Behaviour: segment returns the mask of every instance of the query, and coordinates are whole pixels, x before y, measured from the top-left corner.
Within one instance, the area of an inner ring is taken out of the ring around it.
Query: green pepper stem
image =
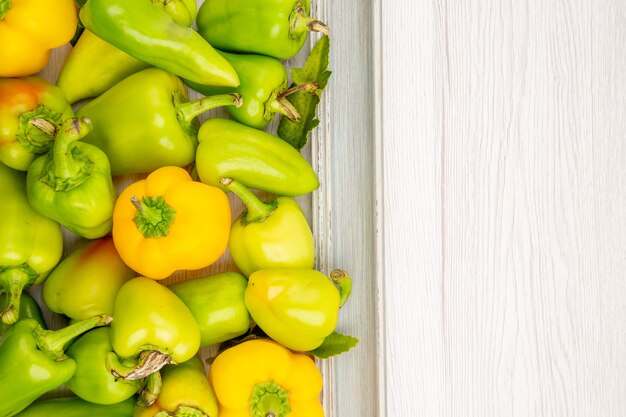
[[[113,351],[108,354],[106,359],[107,367],[112,375],[117,378],[121,378],[129,380],[136,380],[143,379],[155,372],[159,371],[163,366],[176,363],[170,355],[154,350],[140,352],[138,363],[130,366],[123,364],[118,356]]]
[[[11,0],[0,0],[0,20],[4,19],[7,12],[11,9],[12,5],[12,4]]]
[[[198,409],[194,407],[182,405],[179,405],[172,414],[164,410],[161,410],[152,417],[212,417],[214,416],[209,416]]]
[[[298,0],[295,4],[292,12],[290,16],[290,37],[297,38],[303,34],[310,31],[323,33],[325,35],[330,35],[330,28],[324,23],[317,19],[310,17],[302,6],[300,0]]]
[[[293,122],[299,121],[301,117],[298,111],[295,107],[286,97],[276,97],[276,98],[268,102],[266,108],[266,112],[269,112],[273,117],[273,113],[279,113],[283,115]]]
[[[64,121],[55,140],[53,151],[54,174],[56,178],[63,179],[73,178],[79,174],[81,169],[81,162],[75,159],[71,152],[75,141],[79,140],[90,132],[92,128],[92,124],[89,119],[82,117],[80,119],[72,118]]]
[[[319,83],[315,82],[307,82],[305,83],[299,84],[281,92],[277,97],[286,97],[292,94],[299,92],[303,92],[312,93],[316,92],[319,88]]]
[[[338,286],[340,297],[340,302],[339,306],[342,307],[347,301],[351,293],[352,287],[351,279],[349,275],[344,271],[340,269],[336,269],[331,272],[330,277],[334,283]]]
[[[274,212],[276,205],[261,202],[258,197],[251,192],[246,186],[231,178],[221,178],[220,183],[238,196],[247,207],[247,214],[242,215],[242,220],[246,223],[260,222],[266,219]]]
[[[0,289],[3,289],[8,295],[8,305],[0,314],[3,323],[10,325],[14,323],[19,319],[20,301],[22,290],[36,279],[36,275],[32,269],[29,271],[30,268],[18,267],[10,267],[0,273]]]
[[[137,400],[137,405],[144,407],[148,407],[152,405],[157,400],[161,390],[162,384],[162,378],[159,370],[147,376],[144,381],[145,383],[143,387],[140,392],[139,396]]]
[[[202,97],[196,100],[184,103],[176,103],[175,106],[178,118],[181,123],[188,125],[192,122],[194,118],[207,111],[218,107],[227,106],[231,106],[240,107],[242,104],[242,96],[238,93],[234,93],[232,94],[224,94],[205,97]]]
[[[96,327],[105,326],[111,323],[112,317],[105,314],[100,314],[71,324],[64,328],[57,330],[45,330],[40,326],[36,327],[33,335],[37,343],[38,348],[52,358],[58,361],[66,358],[64,351],[66,346],[75,338],[89,330]]]

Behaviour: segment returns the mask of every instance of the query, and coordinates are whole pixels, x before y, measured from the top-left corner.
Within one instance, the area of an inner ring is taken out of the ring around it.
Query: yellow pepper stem
[[[131,202],[137,210],[133,220],[137,228],[145,238],[155,238],[164,237],[168,235],[170,227],[174,222],[176,212],[172,207],[165,202],[164,198],[160,196],[156,197],[143,197],[140,201],[136,196],[132,196]]]
[[[289,403],[289,393],[275,382],[260,383],[255,385],[249,401],[250,417],[286,417],[291,411]]]

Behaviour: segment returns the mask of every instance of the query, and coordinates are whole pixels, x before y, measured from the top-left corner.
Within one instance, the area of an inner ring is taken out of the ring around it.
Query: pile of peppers
[[[336,332],[340,310],[350,295],[352,284],[347,272],[338,269],[327,273],[316,269],[315,238],[305,214],[295,198],[314,192],[319,186],[317,175],[299,149],[276,135],[269,126],[277,116],[299,123],[303,97],[313,95],[318,102],[324,82],[289,80],[284,61],[301,51],[309,32],[331,33],[324,23],[310,16],[311,0],[202,0],[198,10],[196,0],[88,0],[84,1],[0,0],[0,230],[0,410],[0,416],[307,417],[324,415],[321,402],[322,378],[317,361],[349,351],[359,340]],[[37,74],[48,65],[51,50],[71,41],[73,46],[54,84]],[[50,330],[44,318],[55,314],[65,325]],[[221,117],[198,117],[217,107],[225,107]],[[189,91],[202,95],[191,101]]]

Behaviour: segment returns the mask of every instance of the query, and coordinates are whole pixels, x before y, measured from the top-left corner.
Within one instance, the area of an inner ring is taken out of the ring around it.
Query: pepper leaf
[[[312,354],[317,358],[324,359],[332,357],[348,351],[354,347],[359,343],[359,340],[353,336],[345,335],[335,332],[334,332],[325,338],[324,342],[317,348],[310,352]]]
[[[328,36],[322,36],[313,48],[303,67],[291,69],[292,87],[310,83],[317,83],[318,87],[314,92],[300,91],[286,97],[296,109],[300,115],[300,120],[295,123],[286,117],[282,117],[277,130],[278,136],[299,150],[305,146],[308,140],[309,134],[315,127],[319,125],[319,121],[316,117],[316,110],[320,101],[321,95],[329,80],[331,73],[328,69],[330,42]]]

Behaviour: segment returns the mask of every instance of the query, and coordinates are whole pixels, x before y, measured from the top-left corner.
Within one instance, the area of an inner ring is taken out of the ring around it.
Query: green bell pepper
[[[57,85],[65,94],[70,103],[74,103],[82,99],[98,96],[126,77],[143,69],[148,68],[149,64],[136,59],[95,35],[86,29],[82,34],[66,59],[57,80]],[[189,27],[193,24],[197,11],[197,6],[195,0],[175,0],[171,1],[153,1],[152,5],[163,9],[178,24]]]
[[[212,118],[203,123],[198,133],[199,144],[196,153],[196,167],[200,180],[205,183],[227,190],[219,181],[223,178],[232,178],[248,187],[266,191],[285,196],[296,196],[306,194],[316,189],[319,183],[315,173],[304,157],[288,143],[266,132],[249,127],[228,119]]]
[[[109,324],[111,320],[110,316],[100,315],[70,325],[65,328],[55,331],[45,330],[33,319],[25,319],[19,321],[0,337],[0,416],[10,417],[18,413],[43,394],[56,388],[67,382],[73,375],[76,370],[76,362],[64,354],[65,347],[76,337],[92,328]]]
[[[207,85],[234,86],[240,85],[238,76],[230,64],[221,56],[193,29],[179,24],[168,14],[144,0],[90,0],[80,9],[80,18],[85,27],[99,37],[139,60],[192,81]]]
[[[240,93],[243,103],[241,107],[227,107],[228,112],[234,120],[254,128],[262,129],[275,118],[276,113],[282,114],[295,122],[301,118],[298,110],[285,98],[291,94],[302,91],[315,91],[319,86],[315,83],[308,83],[288,88],[288,82],[287,73],[284,66],[280,61],[268,56],[248,54],[248,55],[220,52],[235,69],[239,76],[241,84],[237,87],[217,87],[203,85],[186,80],[183,81],[193,89],[207,96],[228,93]]]
[[[16,416],[19,417],[117,417],[132,417],[134,408],[135,400],[131,398],[117,404],[107,405],[95,404],[81,399],[77,397],[62,397],[35,402]]]
[[[36,320],[43,329],[48,329],[39,306],[35,299],[26,292],[22,292],[20,297],[19,312],[20,319],[24,319],[28,318]],[[0,294],[0,311],[2,311],[8,307],[9,298],[7,294]],[[9,329],[10,325],[4,323],[0,320],[0,336],[3,334]]]
[[[113,352],[110,337],[111,329],[107,327],[92,330],[78,338],[67,350],[67,355],[77,363],[76,371],[66,385],[74,394],[87,401],[100,404],[114,404],[126,400],[138,392],[142,385],[142,381],[138,380],[132,381],[114,377],[107,366],[108,355]]]
[[[221,50],[260,54],[274,57],[278,59],[288,59],[294,56],[301,50],[309,31],[321,32],[328,35],[331,31],[324,23],[309,16],[311,0],[305,0],[205,0],[198,11],[197,22],[198,32],[213,46]]]
[[[26,171],[34,159],[40,154],[47,152],[50,147],[56,132],[64,119],[73,117],[74,112],[60,89],[39,77],[34,76],[23,78],[0,78],[0,161],[14,169]]]
[[[9,301],[8,306],[0,311],[2,322],[9,324],[16,322],[19,316],[20,306],[20,295],[24,289],[43,281],[60,260],[63,252],[63,236],[59,224],[35,211],[28,202],[26,190],[26,179],[24,173],[13,170],[4,164],[0,162],[0,202],[0,231],[0,293],[7,292]]]
[[[27,178],[27,192],[29,201],[35,210],[57,221],[71,231],[83,237],[90,239],[102,237],[111,231],[113,210],[117,195],[117,191],[112,181],[109,161],[104,153],[95,146],[77,141],[87,134],[92,127],[91,121],[81,117],[80,119],[66,119],[56,137],[54,145],[49,154],[40,157],[33,162],[29,168]]]
[[[349,276],[340,270],[332,271],[330,279],[321,272],[314,270],[288,269],[268,269],[255,272],[250,275],[245,295],[246,305],[254,321],[269,337],[288,348],[297,351],[310,351],[320,346],[326,337],[334,331],[338,317],[338,310],[350,295],[351,283]],[[334,286],[333,281],[339,286],[339,290]]]
[[[123,284],[136,276],[136,273],[125,264],[118,255],[111,237],[108,236],[100,239],[84,242],[62,260],[50,274],[43,285],[42,292],[43,300],[50,310],[76,320],[81,320],[97,314],[112,314],[115,297]]]
[[[202,348],[228,340],[244,334],[250,329],[250,316],[244,302],[244,294],[247,284],[246,278],[241,274],[234,272],[225,272],[204,277],[183,281],[170,285],[169,289],[180,298],[192,313],[199,327],[201,335],[200,347]]]
[[[182,301],[166,287],[148,278],[138,276],[124,284],[117,294],[114,307],[115,320],[111,326],[111,341],[115,354],[109,355],[108,365],[115,376],[127,379],[139,379],[144,378],[170,363],[181,363],[193,357],[200,347],[200,332],[192,314]]]
[[[314,241],[312,232],[302,210],[296,201],[288,197],[280,197],[266,203],[262,202],[242,184],[228,178],[222,180],[222,184],[241,198],[247,208],[232,223],[229,241],[229,249],[234,262],[244,275],[248,276],[253,272],[263,269],[287,268],[298,269],[312,269],[314,265]]]
[[[183,83],[179,78],[165,71],[155,68],[149,68],[126,78],[99,97],[93,100],[78,110],[77,115],[89,118],[93,122],[94,128],[83,141],[101,148],[109,158],[113,175],[150,172],[162,166],[170,165],[183,167],[193,161],[197,145],[197,133],[196,116],[212,108],[227,105],[241,105],[240,95],[228,94],[203,98],[189,102]]]

